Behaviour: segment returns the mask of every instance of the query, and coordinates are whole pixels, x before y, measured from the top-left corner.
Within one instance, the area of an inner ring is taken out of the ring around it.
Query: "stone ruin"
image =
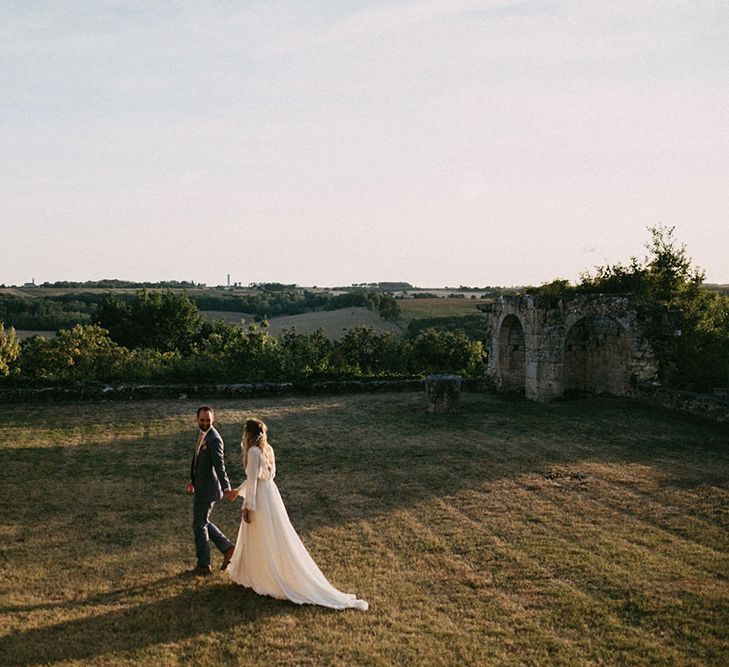
[[[635,303],[630,297],[595,294],[561,298],[551,296],[523,295],[501,297],[494,303],[478,307],[487,315],[486,349],[488,354],[487,375],[499,391],[519,393],[531,400],[546,402],[562,398],[568,392],[590,393],[623,396],[633,395],[637,388],[657,381],[659,369],[657,357],[645,335],[646,325],[655,321],[655,310]]]
[[[428,403],[427,412],[434,414],[453,413],[457,411],[461,390],[461,382],[462,378],[458,375],[446,374],[430,374],[425,379],[425,386]]]

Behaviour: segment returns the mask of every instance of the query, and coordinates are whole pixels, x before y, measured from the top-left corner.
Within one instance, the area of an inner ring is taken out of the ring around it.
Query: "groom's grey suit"
[[[206,434],[191,462],[191,481],[194,487],[193,528],[196,546],[197,563],[198,567],[210,567],[210,551],[208,540],[212,541],[223,554],[233,546],[226,536],[210,521],[210,515],[214,505],[231,487],[225,468],[223,439],[215,428],[211,427]]]

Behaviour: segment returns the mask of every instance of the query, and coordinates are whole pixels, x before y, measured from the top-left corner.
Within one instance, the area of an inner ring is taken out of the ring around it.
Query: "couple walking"
[[[350,608],[366,610],[369,603],[334,588],[327,580],[309,554],[291,524],[274,479],[276,472],[275,453],[267,440],[267,426],[259,419],[248,419],[245,424],[242,443],[246,480],[233,490],[227,476],[224,461],[224,444],[221,436],[213,426],[214,412],[208,405],[198,408],[197,421],[200,429],[191,466],[191,480],[187,486],[188,493],[194,494],[193,517],[197,564],[191,573],[202,576],[211,574],[209,539],[224,554],[222,567],[234,582],[250,588],[260,594],[293,601],[299,604],[310,603],[339,609]],[[243,496],[243,514],[235,546],[209,519],[214,504],[224,496],[231,501]]]

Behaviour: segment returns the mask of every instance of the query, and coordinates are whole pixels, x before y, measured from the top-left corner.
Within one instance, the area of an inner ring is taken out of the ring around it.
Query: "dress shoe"
[[[211,575],[211,570],[210,566],[204,566],[198,565],[189,571],[190,575],[195,576],[207,576]]]
[[[234,553],[235,546],[231,546],[223,555],[224,557],[223,562],[220,569],[224,571],[227,567]]]

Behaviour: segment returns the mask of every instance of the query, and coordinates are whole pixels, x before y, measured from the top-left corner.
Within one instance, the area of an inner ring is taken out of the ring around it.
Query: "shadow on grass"
[[[238,443],[241,431],[240,414],[257,414],[269,423],[279,471],[277,481],[296,529],[314,530],[408,508],[423,501],[483,487],[487,483],[587,461],[651,465],[659,471],[662,482],[678,489],[695,489],[706,483],[726,488],[729,481],[729,429],[618,399],[593,399],[544,405],[489,396],[466,396],[456,415],[428,415],[421,395],[346,397],[324,410],[297,410],[294,400],[281,412],[275,399],[247,404],[219,402],[221,430],[226,440],[226,464],[234,485],[243,477]],[[66,447],[19,447],[6,451],[0,500],[14,511],[11,528],[42,535],[53,520],[60,563],[73,562],[73,552],[104,554],[104,549],[130,559],[143,545],[161,548],[175,540],[177,531],[188,530],[191,502],[181,491],[187,479],[194,432],[172,423],[164,434]],[[149,646],[187,640],[284,613],[300,607],[266,598],[232,584],[183,584],[174,576],[133,587],[107,592],[91,598],[0,609],[3,613],[61,612],[86,615],[40,628],[24,630],[0,638],[0,664],[27,665],[64,660],[92,661],[106,654],[137,651]],[[240,512],[221,502],[226,510],[216,507],[214,521],[232,538]],[[64,411],[69,423],[78,424],[78,415]],[[188,552],[179,557],[191,557],[194,552],[191,529]],[[75,529],[80,522],[87,528],[81,536]],[[134,597],[155,599],[134,605]],[[712,520],[721,524],[724,515],[718,512]],[[76,535],[73,545],[66,542],[68,533]],[[99,612],[97,607],[120,606]]]
[[[280,403],[272,399],[248,405],[246,412],[268,420],[278,468],[277,482],[295,527],[303,529],[339,524],[406,507],[428,499],[481,487],[486,483],[583,461],[651,464],[678,486],[696,484],[702,479],[719,486],[729,483],[729,428],[619,399],[590,399],[545,405],[484,395],[466,396],[457,415],[427,415],[420,393],[348,397],[322,411],[307,408],[275,414]],[[122,525],[108,535],[102,531],[95,538],[123,547],[133,546],[134,535],[124,538],[124,524],[160,528],[149,533],[154,540],[166,541],[165,529],[175,530],[189,519],[191,501],[181,492],[187,478],[194,432],[175,425],[162,435],[67,447],[15,448],[5,464],[8,483],[0,494],[18,507],[18,520],[35,522],[38,514],[92,522],[104,511],[117,511]],[[220,429],[226,440],[226,463],[231,483],[236,486],[243,477],[238,444],[243,423],[229,421],[230,415],[241,413],[239,401],[220,404]],[[223,500],[216,508],[214,520],[225,532],[234,533],[238,526],[227,526],[232,508]],[[38,497],[27,501],[26,487],[36,487]],[[150,501],[156,501],[165,517],[150,508]],[[125,484],[134,492],[119,493]],[[114,489],[111,499],[103,490]],[[237,525],[239,502],[234,513]]]
[[[0,613],[18,612],[32,612],[42,610],[59,609],[73,609],[101,605],[118,604],[133,597],[164,592],[171,584],[180,582],[184,575],[171,575],[145,584],[112,590],[98,595],[74,600],[60,600],[27,605],[13,605],[5,607],[0,607]]]
[[[177,590],[183,577],[169,577],[145,586],[114,591],[73,603],[63,603],[64,608],[72,608],[123,603],[124,598],[144,592],[155,592],[155,602],[135,605],[128,603],[121,609],[96,613],[44,627],[21,631],[0,638],[0,658],[4,666],[32,665],[71,660],[95,662],[104,655],[125,652],[136,652],[149,646],[180,641],[226,631],[233,626],[243,625],[287,613],[298,606],[288,602],[260,596],[248,589],[230,584],[202,584],[190,579],[182,592]]]

